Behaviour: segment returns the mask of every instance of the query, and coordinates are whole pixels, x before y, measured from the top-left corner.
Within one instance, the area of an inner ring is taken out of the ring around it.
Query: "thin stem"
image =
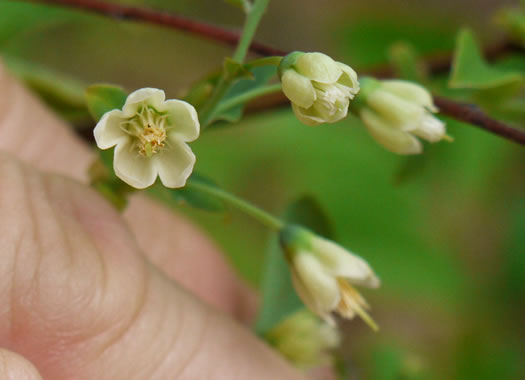
[[[221,112],[232,108],[241,104],[245,103],[258,97],[277,92],[281,92],[281,83],[260,87],[254,89],[243,93],[237,96],[231,98],[227,100],[222,103],[217,107],[216,112]]]
[[[256,31],[259,23],[269,3],[269,0],[255,0],[255,1],[247,16],[242,34],[233,57],[234,60],[240,63],[244,62],[244,60],[247,54]]]
[[[195,182],[189,179],[186,186],[195,189],[212,196],[222,201],[231,205],[257,220],[264,225],[273,230],[279,231],[284,227],[284,223],[277,218],[263,210],[258,208],[250,203],[212,185],[209,185],[202,182]]]
[[[205,128],[212,122],[213,118],[216,113],[216,109],[221,99],[222,99],[229,89],[231,84],[231,80],[226,78],[223,74],[220,79],[212,95],[203,107],[199,112],[200,116],[200,122],[203,128]]]

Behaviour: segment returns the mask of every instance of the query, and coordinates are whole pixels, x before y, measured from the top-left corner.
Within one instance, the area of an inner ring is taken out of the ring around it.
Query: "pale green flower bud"
[[[279,74],[282,84],[283,92],[292,103],[293,110],[298,119],[305,124],[312,126],[324,123],[334,123],[346,117],[350,101],[359,91],[359,84],[356,73],[351,67],[336,61],[323,53],[310,53],[294,52],[283,58],[279,68]]]
[[[308,369],[333,364],[333,357],[331,351],[338,347],[341,341],[339,331],[307,310],[303,309],[294,313],[282,321],[265,335],[266,340],[279,352],[292,363],[296,366],[302,369]]]
[[[431,114],[438,111],[433,101],[432,95],[424,87],[410,82],[399,80],[390,80],[380,81],[370,78],[363,78],[361,92],[352,106],[352,110],[360,117],[375,140],[385,148],[395,153],[402,154],[416,154],[421,153],[423,149],[422,144],[417,137],[433,143],[445,139],[451,139],[446,135],[445,124]]]
[[[369,307],[367,303],[352,285],[359,285],[371,288],[378,288],[381,283],[366,261],[333,242],[318,236],[311,232],[299,226],[287,226],[281,231],[280,240],[290,266],[292,280],[298,295],[310,310],[328,322],[333,324],[332,312],[336,312],[344,318],[351,319],[357,314],[374,329],[378,328],[366,311]]]
[[[114,159],[114,167],[115,173],[119,178],[133,187],[141,189],[153,185],[158,175],[163,184],[167,187],[174,188],[183,187],[191,174],[195,163],[195,156],[186,142],[193,141],[199,137],[200,126],[196,110],[190,104],[180,100],[166,100],[164,91],[152,88],[144,88],[135,91],[128,96],[122,110],[113,110],[104,114],[97,124],[94,130],[94,135],[97,145],[101,149],[108,149],[115,146]]]

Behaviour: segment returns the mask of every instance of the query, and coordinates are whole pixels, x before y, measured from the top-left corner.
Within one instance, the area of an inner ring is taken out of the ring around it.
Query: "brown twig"
[[[144,8],[133,7],[116,4],[98,0],[22,0],[28,2],[33,2],[79,9],[88,11],[112,18],[148,23],[162,26],[183,31],[209,39],[222,42],[232,46],[236,45],[240,37],[239,32],[222,27],[176,15],[171,13],[162,12]],[[250,45],[250,51],[257,54],[265,56],[280,56],[288,54],[284,51],[255,41]]]
[[[210,39],[223,42],[230,45],[235,45],[241,36],[238,32],[204,22],[193,20],[176,15],[142,8],[132,7],[110,3],[98,0],[23,0],[27,1],[67,7],[90,11],[108,17],[144,22],[184,31]],[[466,122],[517,143],[525,145],[525,131],[517,129],[491,118],[476,107],[440,97],[436,97],[436,105],[440,108],[440,112],[455,119]],[[524,51],[521,47],[509,41],[504,40],[486,49],[485,53],[488,59],[496,59],[514,51]],[[442,73],[450,70],[452,63],[452,58],[450,54],[442,54],[428,58],[427,66],[432,74]],[[264,56],[284,56],[287,52],[259,42],[253,42],[250,47],[251,52]],[[396,74],[390,66],[380,66],[366,72],[372,75],[383,78],[391,77]],[[287,101],[282,96],[275,99],[274,106]]]

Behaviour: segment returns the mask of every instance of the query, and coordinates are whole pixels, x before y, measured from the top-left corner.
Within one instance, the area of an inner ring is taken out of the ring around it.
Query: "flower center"
[[[148,106],[144,105],[135,116],[123,122],[122,127],[125,132],[135,138],[134,145],[140,154],[149,157],[157,153],[165,147],[167,134],[166,133],[166,121],[167,115],[162,114]]]

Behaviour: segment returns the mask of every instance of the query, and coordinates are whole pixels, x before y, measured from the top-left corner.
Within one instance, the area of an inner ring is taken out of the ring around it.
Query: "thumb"
[[[0,348],[0,378],[6,380],[42,380],[42,378],[31,363],[19,355],[7,350]]]

